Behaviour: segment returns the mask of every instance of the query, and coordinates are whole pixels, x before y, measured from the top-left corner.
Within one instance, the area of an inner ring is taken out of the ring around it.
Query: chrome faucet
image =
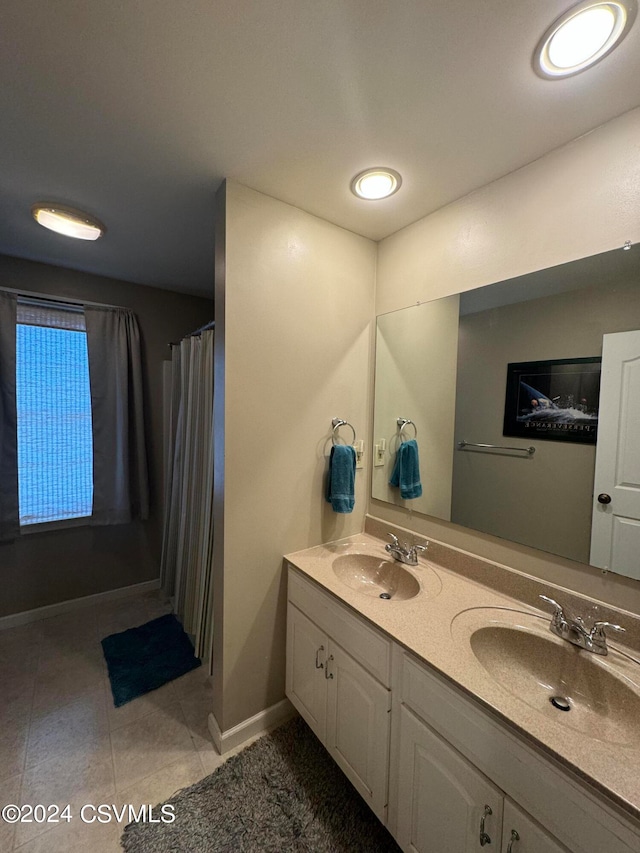
[[[414,566],[418,566],[418,552],[427,550],[428,545],[417,545],[419,544],[408,545],[408,543],[400,544],[399,539],[392,533],[388,533],[392,540],[392,542],[385,545],[385,550],[396,560],[407,565]]]
[[[596,621],[588,632],[584,622],[580,616],[571,619],[566,615],[562,606],[545,594],[538,597],[554,607],[554,613],[551,619],[550,630],[559,637],[585,650],[601,655],[607,655],[608,651],[606,631],[614,631],[618,633],[624,633],[625,629],[618,625],[605,621]]]

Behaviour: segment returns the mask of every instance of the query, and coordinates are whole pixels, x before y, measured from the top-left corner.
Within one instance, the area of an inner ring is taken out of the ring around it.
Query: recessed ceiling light
[[[554,22],[545,33],[539,43],[534,54],[534,68],[539,75],[546,78],[555,78],[571,76],[580,72],[601,60],[624,38],[634,21],[637,11],[637,0],[613,0],[609,3],[596,0],[585,0],[567,11]]]
[[[396,192],[400,187],[402,183],[402,179],[400,175],[397,171],[387,168],[375,168],[366,170],[353,177],[351,184],[351,189],[354,194],[363,199],[368,200],[378,200],[388,197]]]
[[[78,239],[91,241],[96,240],[106,231],[105,227],[98,220],[82,211],[57,204],[41,202],[32,206],[32,213],[37,222],[44,227],[64,235]]]

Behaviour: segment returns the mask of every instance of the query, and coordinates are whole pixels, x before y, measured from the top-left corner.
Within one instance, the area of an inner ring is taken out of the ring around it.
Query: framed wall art
[[[597,438],[601,361],[600,357],[512,363],[508,364],[503,435],[537,439],[595,444]]]

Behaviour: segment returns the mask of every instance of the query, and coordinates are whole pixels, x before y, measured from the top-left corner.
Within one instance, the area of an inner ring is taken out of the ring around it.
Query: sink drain
[[[392,598],[391,594],[387,593],[381,593],[379,596],[380,599],[389,600]]]
[[[550,701],[553,706],[559,710],[567,712],[571,710],[571,706],[569,700],[562,696],[550,696]]]

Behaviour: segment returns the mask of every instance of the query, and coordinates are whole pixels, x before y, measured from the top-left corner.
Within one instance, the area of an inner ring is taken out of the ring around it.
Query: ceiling
[[[531,54],[542,32],[573,0],[524,2],[509,0],[262,0],[55,0],[3,0],[0,60],[0,252],[127,280],[211,297],[212,293],[214,192],[226,176],[376,241],[640,104],[640,21],[617,50],[587,72],[563,80],[545,81],[532,71]],[[108,226],[107,235],[96,243],[73,241],[42,229],[31,219],[30,208],[35,200],[59,201],[92,212]],[[392,166],[404,176],[401,190],[387,201],[369,202],[356,199],[349,190],[350,178],[365,167]]]

